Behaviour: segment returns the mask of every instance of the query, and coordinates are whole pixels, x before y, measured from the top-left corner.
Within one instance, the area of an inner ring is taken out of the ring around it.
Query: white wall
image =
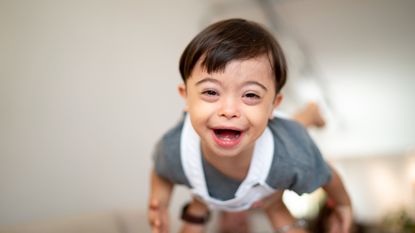
[[[38,219],[118,208],[136,208],[145,209],[148,192],[148,177],[151,164],[150,154],[157,138],[179,118],[182,106],[181,100],[176,93],[176,87],[180,80],[178,69],[178,59],[184,47],[198,31],[204,5],[203,1],[97,1],[0,1],[0,213],[0,225]]]

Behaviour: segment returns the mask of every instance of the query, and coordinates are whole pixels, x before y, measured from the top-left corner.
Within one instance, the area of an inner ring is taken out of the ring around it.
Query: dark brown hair
[[[266,54],[269,59],[271,67],[275,76],[275,80],[276,92],[278,93],[285,84],[287,77],[287,66],[285,57],[279,44],[276,40],[273,35],[260,25],[254,22],[241,19],[228,19],[212,24],[199,33],[188,45],[185,49],[180,59],[180,65],[179,67],[182,79],[186,83],[199,59],[203,59],[200,66],[205,67],[208,73],[223,71],[228,63],[233,60],[241,60],[254,58]]]

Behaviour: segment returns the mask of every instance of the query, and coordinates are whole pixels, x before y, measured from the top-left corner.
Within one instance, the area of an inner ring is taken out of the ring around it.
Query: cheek
[[[265,105],[258,106],[247,111],[246,112],[251,123],[252,124],[258,127],[263,127],[265,128],[268,122],[268,121],[272,115],[273,111],[273,105],[269,104],[263,104]]]
[[[273,117],[273,113],[276,108],[275,104],[275,100],[276,99],[272,98],[269,100],[266,110],[267,108],[266,112],[267,110],[266,114],[267,113],[268,120],[272,118]]]
[[[205,102],[201,101],[192,101],[194,102],[189,102],[188,107],[190,112],[194,115],[203,116],[208,114],[215,110],[214,106],[213,104],[209,104]]]
[[[215,111],[214,107],[210,104],[207,104],[200,101],[192,101],[188,103],[188,113],[190,114],[192,122],[196,125],[201,126],[206,124],[210,117]]]
[[[266,125],[269,119],[269,117],[270,113],[268,108],[258,108],[254,109],[251,109],[253,110],[249,111],[248,117],[253,125],[262,126]]]

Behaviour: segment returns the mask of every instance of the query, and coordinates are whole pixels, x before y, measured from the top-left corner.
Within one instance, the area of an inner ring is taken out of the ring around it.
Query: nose
[[[227,97],[229,98],[223,98],[220,104],[220,108],[218,112],[218,114],[220,117],[224,117],[228,119],[236,118],[240,117],[240,112],[239,107],[237,102],[238,101],[231,97]]]

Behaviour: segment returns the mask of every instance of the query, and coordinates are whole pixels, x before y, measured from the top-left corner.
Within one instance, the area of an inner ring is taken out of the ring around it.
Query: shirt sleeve
[[[163,141],[161,139],[155,146],[152,157],[154,162],[154,169],[157,175],[158,175],[171,181],[169,177],[171,177],[170,174],[171,172],[169,168],[172,165],[169,165],[169,161],[166,154],[165,153],[165,149],[163,145]]]
[[[297,178],[296,182],[292,186],[292,190],[299,194],[312,192],[329,182],[331,178],[331,170],[329,166],[324,159],[320,151],[308,133],[304,130],[305,134],[306,140],[305,144],[307,148],[306,149],[308,152],[307,156],[307,160],[310,164],[306,164],[301,170],[298,170]]]
[[[181,163],[180,152],[180,142],[181,128],[182,124],[178,123],[180,124],[167,132],[158,142],[155,147],[152,155],[154,163],[154,169],[156,174],[176,184],[183,184],[189,186],[191,185],[185,175],[184,170]]]
[[[270,127],[275,137],[275,150],[273,162],[270,173],[267,179],[267,183],[272,187],[276,189],[288,189],[300,194],[312,192],[325,184],[331,179],[331,170],[322,155],[320,151],[304,127],[296,122],[289,120],[277,118],[271,121]]]

